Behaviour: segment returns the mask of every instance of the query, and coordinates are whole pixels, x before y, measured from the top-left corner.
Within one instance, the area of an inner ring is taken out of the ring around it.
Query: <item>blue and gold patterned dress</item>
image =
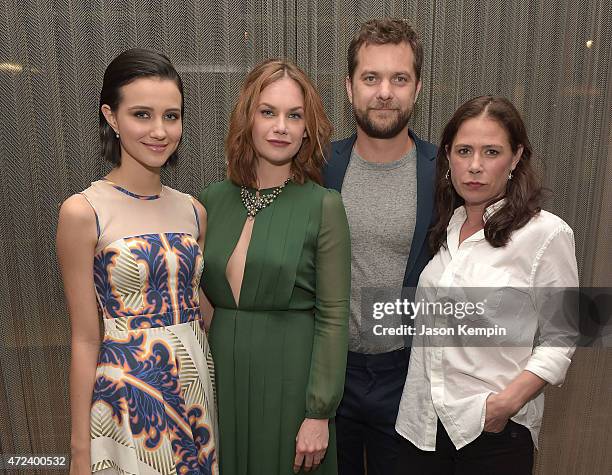
[[[98,237],[94,260],[95,290],[104,323],[104,335],[99,354],[91,411],[91,452],[92,472],[106,474],[218,474],[217,449],[217,430],[212,359],[201,321],[198,288],[203,265],[202,254],[198,244],[199,225],[191,197],[165,186],[159,195],[147,196],[136,195],[106,180],[99,180],[82,192],[96,213]]]

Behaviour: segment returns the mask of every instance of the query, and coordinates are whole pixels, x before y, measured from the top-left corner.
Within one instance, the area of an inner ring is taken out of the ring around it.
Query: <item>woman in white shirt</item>
[[[444,130],[437,158],[436,203],[439,220],[431,230],[430,241],[434,256],[421,275],[415,301],[439,301],[451,295],[456,303],[460,294],[473,303],[473,296],[486,288],[486,297],[480,305],[481,314],[461,321],[498,330],[493,338],[457,339],[459,315],[418,315],[415,320],[415,334],[409,369],[395,429],[406,439],[396,474],[465,474],[488,473],[516,475],[532,473],[534,447],[537,443],[543,410],[543,388],[548,384],[558,385],[562,383],[573,353],[570,324],[544,318],[566,316],[571,309],[556,290],[578,287],[573,231],[561,218],[540,209],[542,191],[531,163],[532,151],[522,119],[513,105],[504,98],[484,96],[470,100],[458,109]],[[424,334],[423,327],[454,327],[455,336],[442,337]]]

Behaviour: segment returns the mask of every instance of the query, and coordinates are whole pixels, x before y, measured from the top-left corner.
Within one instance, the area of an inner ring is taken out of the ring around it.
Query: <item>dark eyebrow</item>
[[[264,102],[265,103],[260,103],[259,107],[266,107],[271,109],[276,110],[277,108],[269,104]],[[290,109],[290,111],[304,110],[302,106],[298,106]]]
[[[377,71],[371,70],[366,70],[360,74],[362,75],[360,76],[371,75],[377,75],[381,74]],[[411,77],[413,75],[409,72],[411,71],[407,71],[403,70],[405,71],[395,71],[391,74],[394,75],[405,75]]]
[[[483,148],[503,148],[503,145],[499,144],[486,144],[481,146]],[[453,146],[455,147],[461,147],[474,148],[473,146],[469,144],[458,143]]]
[[[154,110],[151,107],[139,105],[135,105],[128,108],[128,110],[141,110],[150,111]],[[180,113],[180,108],[172,108],[164,111],[165,112],[176,112]]]

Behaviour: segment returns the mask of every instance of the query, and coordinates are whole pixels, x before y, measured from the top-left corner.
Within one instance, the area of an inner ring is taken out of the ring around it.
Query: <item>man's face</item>
[[[395,137],[406,128],[413,109],[414,103],[421,86],[420,80],[417,82],[412,48],[407,42],[397,44],[386,44],[382,45],[370,44],[362,45],[357,54],[357,65],[352,78],[347,77],[346,86],[349,100],[352,105],[358,127],[371,138],[386,139]]]

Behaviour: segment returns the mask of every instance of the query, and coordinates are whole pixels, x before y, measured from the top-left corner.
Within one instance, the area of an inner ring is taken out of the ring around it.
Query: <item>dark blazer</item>
[[[417,153],[417,206],[416,223],[403,283],[403,287],[416,287],[421,272],[431,258],[427,241],[427,233],[434,220],[434,190],[436,146],[417,137],[411,130],[407,131],[415,144]],[[343,181],[349,162],[352,150],[357,136],[355,134],[346,139],[333,142],[331,146],[331,153],[323,172],[325,186],[341,192]]]

